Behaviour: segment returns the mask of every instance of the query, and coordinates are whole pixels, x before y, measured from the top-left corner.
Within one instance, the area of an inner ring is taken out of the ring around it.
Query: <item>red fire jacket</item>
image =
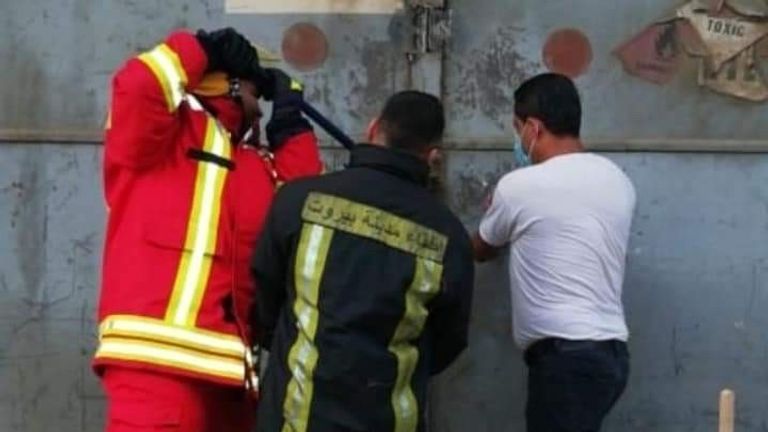
[[[101,295],[99,308],[100,340],[94,363],[97,374],[106,365],[114,364],[201,378],[219,383],[242,386],[251,376],[249,330],[251,305],[256,291],[247,269],[251,253],[278,183],[321,172],[316,138],[310,131],[294,136],[269,157],[262,151],[230,143],[228,131],[190,93],[203,78],[208,60],[194,35],[178,31],[152,50],[128,61],[114,77],[110,120],[107,127],[104,160],[104,177],[108,216]]]

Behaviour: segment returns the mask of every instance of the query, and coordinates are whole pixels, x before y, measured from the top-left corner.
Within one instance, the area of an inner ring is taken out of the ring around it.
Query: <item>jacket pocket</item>
[[[206,255],[214,257],[226,257],[231,249],[231,238],[227,230],[221,228],[220,223],[192,228],[189,221],[184,218],[166,217],[154,217],[144,221],[143,232],[143,238],[150,245],[163,249],[167,249],[192,253],[198,247],[203,247]]]

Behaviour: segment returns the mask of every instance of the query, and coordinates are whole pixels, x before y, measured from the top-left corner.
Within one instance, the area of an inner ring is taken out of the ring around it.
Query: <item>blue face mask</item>
[[[527,167],[532,165],[532,162],[529,156],[525,151],[523,147],[521,138],[516,133],[515,140],[513,149],[516,165],[518,168],[522,168]]]

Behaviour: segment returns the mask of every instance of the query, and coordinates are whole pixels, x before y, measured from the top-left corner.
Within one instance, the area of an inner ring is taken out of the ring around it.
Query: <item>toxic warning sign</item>
[[[614,52],[628,73],[657,84],[666,84],[676,76],[685,57],[683,54],[697,58],[699,66],[698,84],[716,92],[758,102],[768,101],[768,83],[759,66],[760,60],[766,56],[768,40],[768,8],[757,8],[763,1],[731,0],[691,0],[620,45]]]
[[[762,78],[756,64],[755,48],[751,47],[725,63],[720,69],[716,69],[705,59],[701,59],[701,63],[699,70],[699,84],[707,87],[717,92],[757,102],[768,101],[768,85]]]
[[[719,70],[724,63],[732,59],[768,35],[768,23],[764,19],[759,21],[738,16],[729,17],[713,16],[710,10],[704,10],[693,3],[689,3],[678,10],[677,15],[691,23],[707,47],[714,67]]]

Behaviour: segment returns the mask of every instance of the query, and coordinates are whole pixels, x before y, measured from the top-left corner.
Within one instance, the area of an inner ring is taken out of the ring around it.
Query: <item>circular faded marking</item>
[[[303,71],[308,71],[316,69],[323,64],[328,55],[328,41],[326,36],[321,29],[311,23],[301,22],[293,25],[287,29],[284,33],[282,44],[282,51],[285,61],[298,70]]]
[[[548,37],[543,49],[543,60],[545,64],[550,71],[558,73],[574,78],[579,76],[586,72],[593,59],[593,53],[590,41],[580,30],[569,28],[557,30],[551,33]]]

